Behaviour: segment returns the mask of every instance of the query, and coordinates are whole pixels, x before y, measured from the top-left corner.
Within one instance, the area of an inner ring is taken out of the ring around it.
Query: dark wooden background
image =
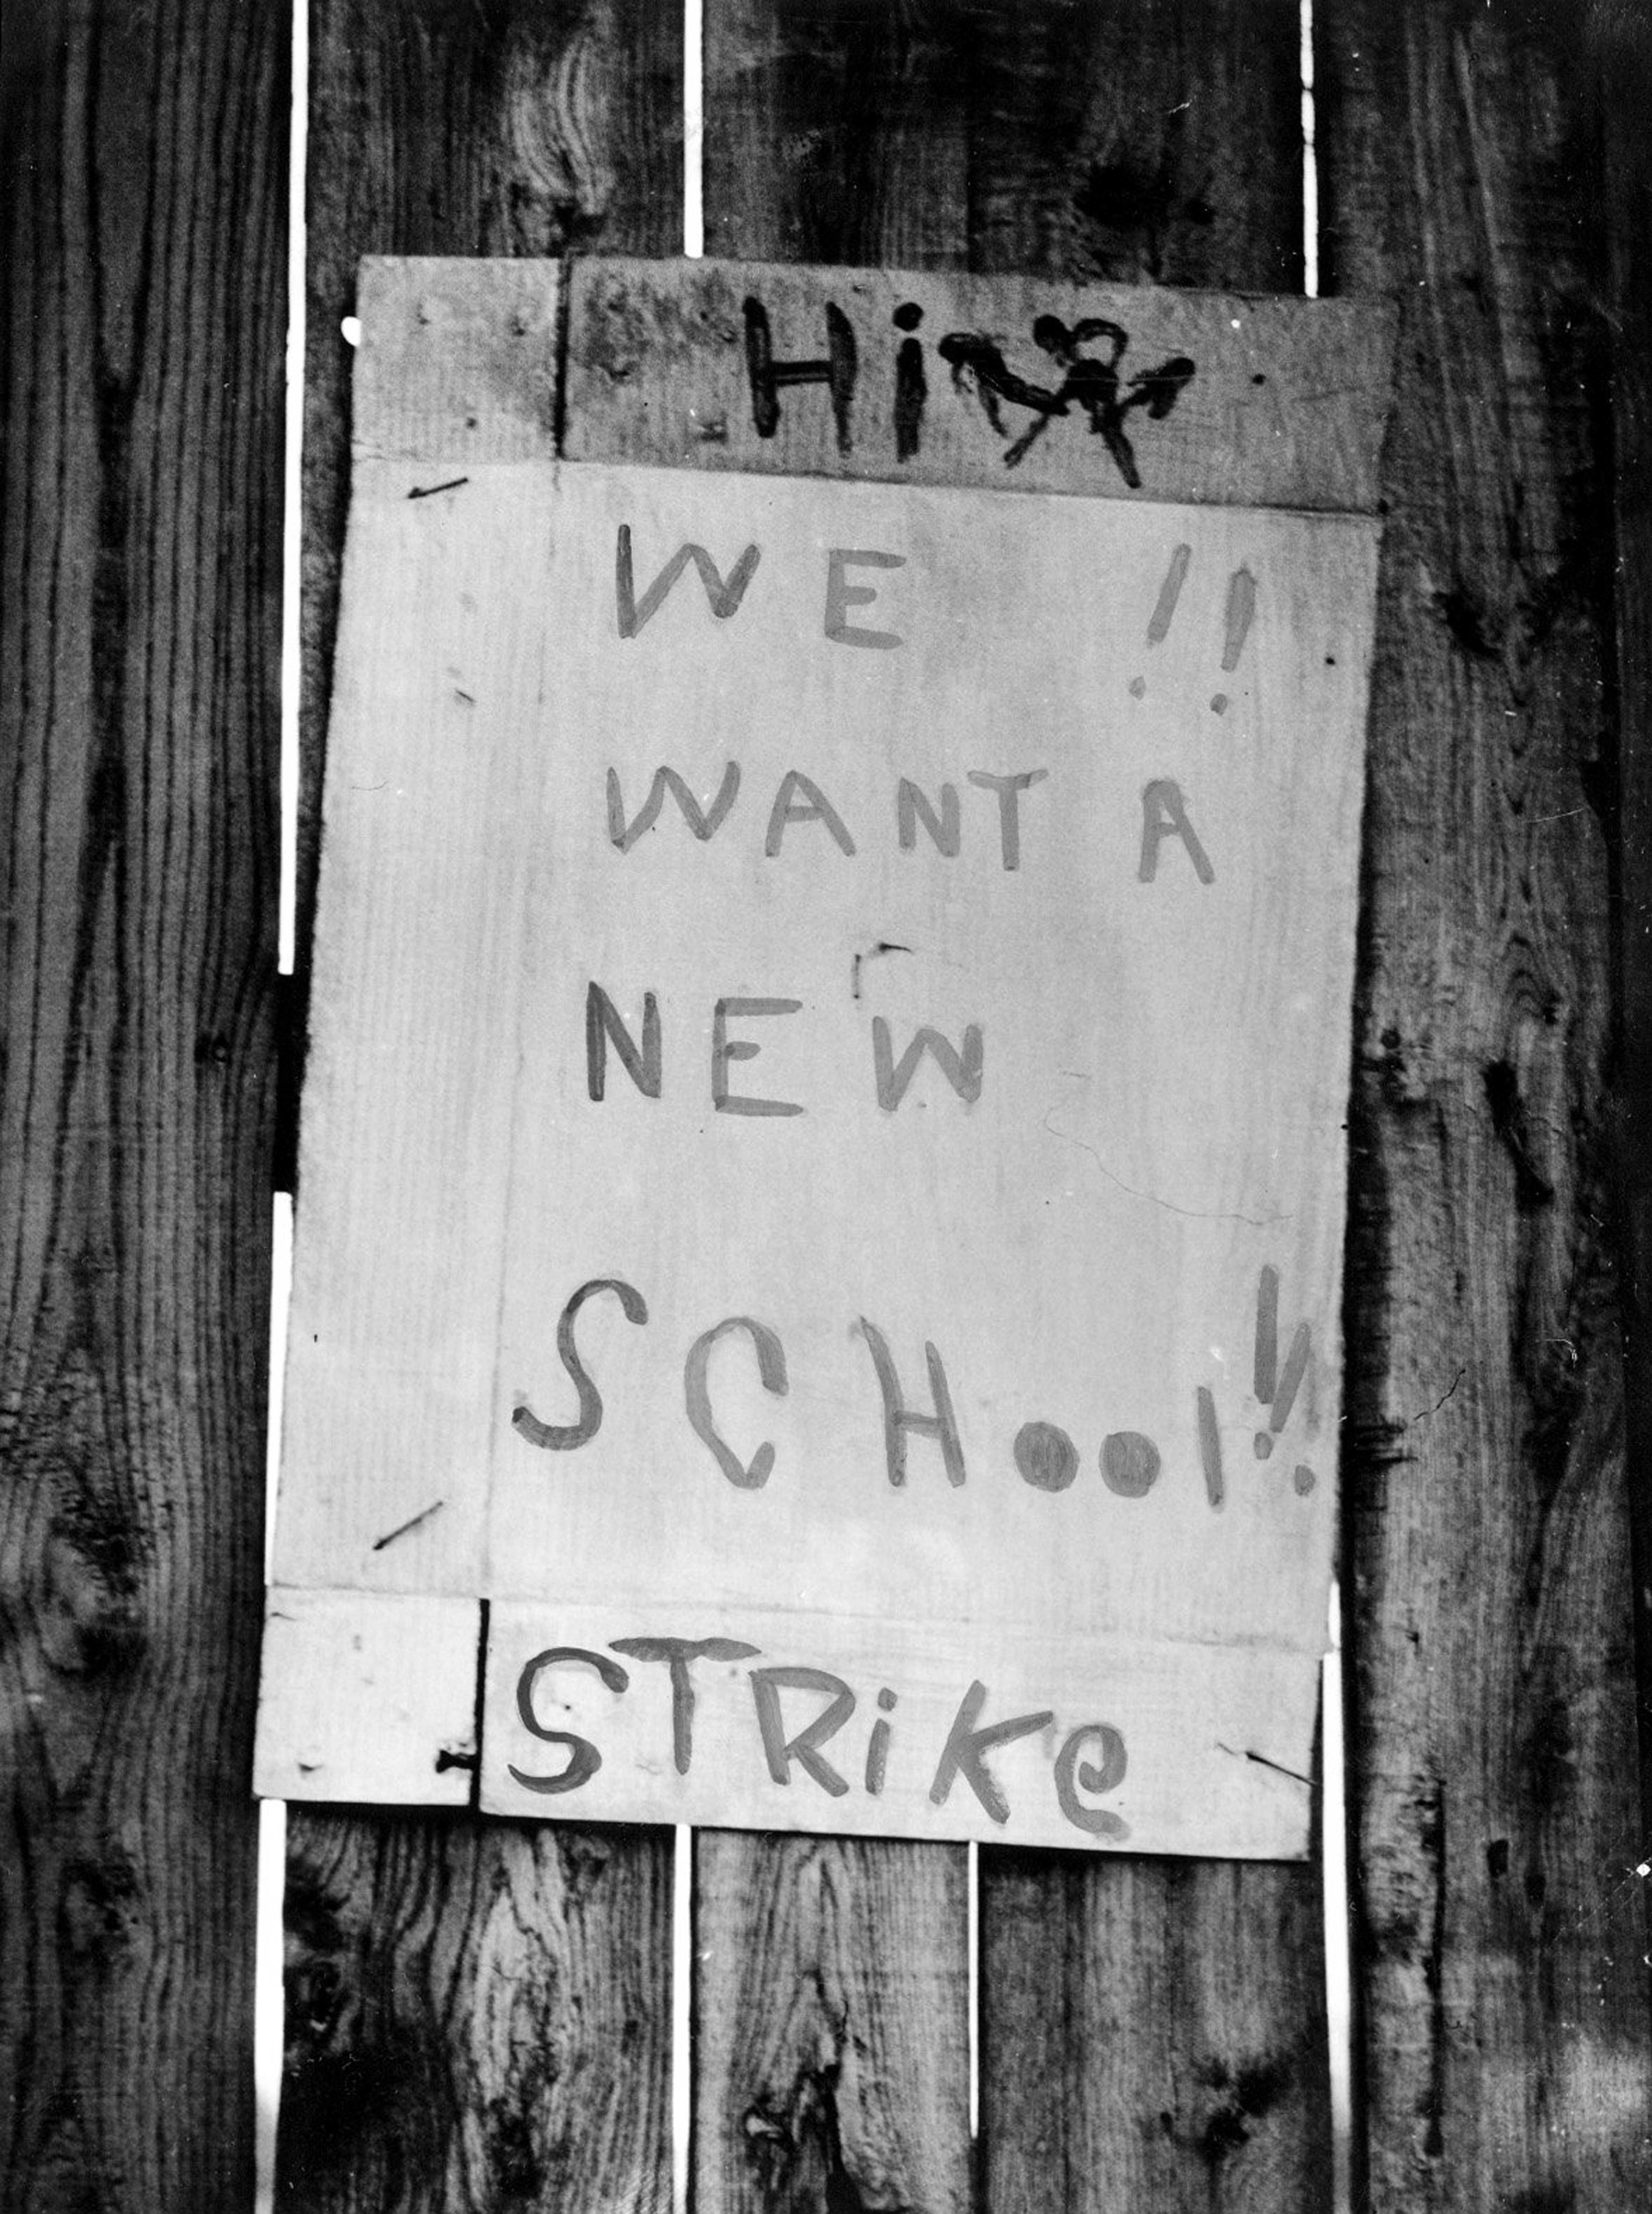
[[[0,2201],[28,2214],[237,2214],[251,2203],[253,1812],[246,1792],[258,1628],[271,1196],[279,1094],[301,1032],[319,788],[347,460],[349,355],[340,324],[362,252],[674,254],[681,243],[681,37],[675,0],[315,0],[310,20],[301,976],[278,994],[273,969],[289,24],[256,0],[4,0],[3,932],[0,1270]],[[1635,1653],[1652,1683],[1652,70],[1638,0],[1315,0],[1321,288],[1405,303],[1373,718],[1351,1137],[1353,1167],[1344,1462],[1356,2198],[1361,2208],[1438,2214],[1611,2214],[1652,2203],[1652,2066]],[[1316,1868],[983,1852],[979,2143],[972,2147],[960,1850],[706,1833],[695,1859],[693,2167],[701,2214],[1283,2214],[1330,2205],[1320,1872]],[[705,0],[706,243],[740,257],[1026,270],[1112,281],[1299,290],[1302,281],[1297,10],[1293,0]],[[670,1838],[343,1811],[294,1813],[279,2204],[308,2210],[559,2209],[559,2214],[651,2214],[669,2205]]]

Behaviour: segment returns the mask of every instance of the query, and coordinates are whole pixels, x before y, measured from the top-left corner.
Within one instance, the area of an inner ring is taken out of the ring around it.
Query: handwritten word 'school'
[[[602,1766],[602,1753],[593,1739],[541,1722],[536,1699],[541,1680],[559,1668],[588,1670],[615,1698],[631,1691],[631,1673],[610,1654],[668,1671],[671,1698],[671,1759],[680,1777],[693,1771],[696,1709],[706,1680],[694,1673],[698,1661],[722,1667],[711,1680],[711,1695],[726,1698],[739,1679],[726,1673],[729,1663],[762,1660],[761,1648],[741,1639],[645,1636],[613,1639],[606,1651],[554,1645],[533,1655],[519,1673],[515,1699],[521,1727],[538,1742],[562,1749],[563,1766],[547,1772],[508,1765],[517,1785],[538,1795],[557,1796],[581,1789]],[[820,1667],[791,1665],[753,1667],[745,1673],[753,1703],[750,1715],[771,1781],[787,1789],[797,1776],[832,1799],[843,1799],[853,1788],[843,1768],[859,1767],[862,1789],[875,1800],[885,1790],[893,1748],[897,1767],[911,1757],[893,1719],[900,1697],[891,1685],[879,1687],[862,1758],[850,1763],[842,1735],[860,1703],[856,1691],[839,1675]],[[1007,1825],[1011,1810],[1003,1783],[988,1756],[1017,1740],[1041,1734],[1053,1746],[1055,1711],[1045,1709],[983,1722],[991,1694],[978,1678],[964,1692],[930,1771],[934,1746],[919,1753],[931,1803],[943,1808],[961,1782],[996,1826]],[[1093,1801],[1118,1789],[1127,1771],[1124,1736],[1109,1722],[1088,1722],[1065,1733],[1051,1761],[1051,1780],[1063,1818],[1098,1841],[1121,1844],[1130,1832],[1121,1815]],[[797,1706],[799,1697],[816,1703],[805,1721]]]
[[[1014,366],[997,336],[971,331],[951,331],[939,339],[935,348],[959,394],[973,397],[991,431],[1004,443],[1003,466],[1013,469],[1055,421],[1078,419],[1100,440],[1127,486],[1139,489],[1143,480],[1128,426],[1132,414],[1150,424],[1167,419],[1197,370],[1192,359],[1180,354],[1126,378],[1122,367],[1131,340],[1124,327],[1103,318],[1082,318],[1070,327],[1057,315],[1044,313],[1031,324],[1031,343],[1042,358],[1031,376]],[[838,453],[846,457],[854,451],[856,401],[861,352],[851,321],[833,302],[824,308],[825,353],[783,358],[777,355],[769,312],[759,298],[749,295],[743,303],[747,378],[753,427],[761,439],[775,437],[782,423],[782,391],[810,385],[825,388]],[[891,415],[896,457],[908,462],[920,452],[930,394],[920,306],[905,301],[893,311],[896,342]],[[1005,411],[1021,411],[1014,435]]]
[[[910,1445],[915,1440],[932,1444],[948,1487],[960,1489],[968,1480],[967,1459],[947,1367],[936,1344],[924,1342],[929,1406],[909,1401],[889,1340],[879,1326],[861,1315],[850,1328],[868,1355],[868,1379],[881,1417],[885,1476],[894,1490],[908,1484]],[[723,1317],[696,1337],[683,1361],[681,1390],[686,1423],[730,1485],[747,1492],[764,1489],[776,1468],[776,1448],[766,1440],[745,1459],[720,1429],[710,1396],[710,1357],[725,1339],[746,1342],[764,1391],[772,1398],[788,1397],[791,1379],[783,1342],[772,1326],[747,1314]],[[602,1397],[576,1342],[576,1320],[587,1301],[606,1294],[617,1300],[627,1323],[642,1329],[650,1321],[647,1302],[637,1287],[618,1278],[596,1278],[577,1286],[564,1305],[555,1331],[558,1358],[575,1389],[578,1411],[571,1423],[547,1423],[524,1401],[513,1408],[511,1427],[528,1445],[558,1454],[588,1446],[600,1430],[605,1412]],[[1021,1482],[1033,1490],[1053,1494],[1069,1489],[1081,1475],[1081,1453],[1061,1426],[1036,1417],[1021,1422],[1009,1444],[1009,1458]],[[1143,1500],[1161,1479],[1161,1455],[1155,1440],[1137,1431],[1108,1432],[1098,1453],[1099,1475],[1107,1491],[1125,1500]],[[1258,1398],[1265,1387],[1272,1408],[1268,1431],[1258,1433],[1257,1458],[1267,1459],[1292,1412],[1311,1355],[1311,1332],[1304,1323],[1295,1334],[1283,1377],[1258,1365]],[[1194,1411],[1207,1503],[1221,1512],[1227,1493],[1213,1395],[1203,1385],[1196,1391]],[[1271,1343],[1277,1311],[1277,1275],[1265,1269],[1259,1305],[1259,1345]],[[1291,1484],[1296,1497],[1307,1497],[1314,1488],[1313,1471],[1298,1466]]]

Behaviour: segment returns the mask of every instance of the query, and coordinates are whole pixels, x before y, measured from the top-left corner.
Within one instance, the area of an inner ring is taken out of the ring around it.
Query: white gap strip
[[[671,2101],[671,2155],[674,2214],[687,2214],[691,2189],[692,2101],[692,2013],[693,1962],[693,1830],[680,1824],[674,1828],[672,1943]],[[704,252],[703,164],[704,161],[703,0],[684,0],[682,21],[683,67],[683,246],[685,258],[702,258]]]
[[[1334,2214],[1351,2214],[1352,2048],[1350,1955],[1348,1911],[1345,1757],[1342,1676],[1340,1587],[1333,1581],[1330,1597],[1329,1649],[1322,1673],[1321,1826],[1320,1836],[1332,2140]]]
[[[1318,228],[1319,223],[1314,58],[1314,23],[1313,0],[1300,0],[1300,44],[1301,114],[1303,150],[1302,163],[1304,293],[1311,298],[1319,295]]]
[[[1342,1593],[1334,1576],[1329,1599],[1328,1651],[1322,1671],[1320,1850],[1333,2169],[1332,2214],[1352,2214],[1352,2094],[1353,2052],[1351,1950],[1349,1911],[1345,1740],[1342,1652]],[[1313,0],[1300,0],[1299,64],[1302,151],[1303,290],[1308,298],[1319,296],[1319,199],[1317,168]]]
[[[270,2214],[274,2204],[274,2158],[283,2043],[283,1915],[287,1807],[279,1801],[265,1801],[259,1807],[253,1998],[253,2068],[256,2106],[255,2170],[257,2214]],[[282,1416],[284,1355],[290,1291],[293,1207],[290,1194],[272,1196],[272,1255],[265,1477],[265,1576],[271,1575]]]
[[[677,1825],[674,1832],[673,1934],[671,2046],[671,2158],[674,2214],[686,2214],[690,2193],[690,2149],[692,2138],[692,2083],[691,2067],[692,1940],[693,1830],[687,1825]]]
[[[683,198],[683,253],[686,258],[701,258],[704,254],[703,162],[704,159],[703,0],[683,0],[683,138],[684,157]]]
[[[299,730],[302,449],[307,257],[305,218],[308,70],[308,9],[301,0],[291,10],[283,479],[278,792],[277,970],[290,976],[295,968],[297,829],[300,758]],[[254,2152],[256,2214],[270,2214],[274,2204],[274,2162],[284,2030],[283,1976],[286,1807],[268,1800],[259,1804],[253,1985],[253,2068],[256,2119]],[[293,1208],[289,1194],[272,1196],[271,1281],[264,1558],[266,1581],[271,1569],[286,1335],[290,1289]]]
[[[969,2131],[972,2147],[978,2143],[979,2131],[979,1846],[974,1840],[966,1845],[966,1946]]]
[[[285,365],[283,580],[279,786],[280,816],[277,966],[281,974],[291,974],[295,966],[297,813],[300,768],[299,725],[302,517],[301,502],[306,321],[305,190],[308,124],[308,9],[302,2],[293,9],[290,140],[288,321]]]

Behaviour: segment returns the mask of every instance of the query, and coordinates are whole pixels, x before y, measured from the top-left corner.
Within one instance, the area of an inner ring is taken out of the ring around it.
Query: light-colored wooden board
[[[703,468],[828,475],[1194,503],[1374,512],[1395,327],[1387,304],[1064,283],[1045,275],[971,275],[848,268],[830,272],[767,263],[616,260],[594,255],[573,263],[570,277],[566,452],[570,458],[684,462]]]
[[[1332,1521],[1346,1054],[1373,526],[1356,521],[597,468],[564,472],[553,585],[564,637],[555,703],[522,741],[543,765],[538,812],[519,826],[534,852],[492,1448],[487,1588],[495,1595],[795,1605],[894,1622],[917,1617],[1322,1646]],[[737,615],[716,621],[692,570],[633,639],[616,630],[613,546],[632,532],[639,592],[685,540],[761,556]],[[844,571],[877,600],[850,614],[901,645],[875,651],[826,634],[832,545],[905,563]],[[963,1098],[930,1052],[893,1105],[891,1072],[926,1025],[956,1054],[978,1032],[979,1098]],[[886,1452],[888,1397],[931,1419],[930,1345],[955,1417],[958,1462],[919,1430]],[[655,997],[660,1096],[640,1091],[608,1035],[587,1038],[594,986],[637,1050]],[[728,799],[720,828],[694,837],[674,798],[631,840],[660,765],[675,766],[700,808]],[[940,817],[952,786],[957,853],[899,815],[903,778]],[[578,1404],[564,1345],[590,1374],[589,1436],[542,1450],[536,1428],[574,1423]],[[1221,668],[1234,578],[1253,588],[1256,615],[1232,672]],[[1278,1310],[1272,1377],[1258,1399],[1255,1340],[1265,1281]],[[1170,784],[1183,794],[1198,848],[1160,834]],[[752,1059],[717,1061],[718,1004]],[[725,1474],[703,1434],[710,1416],[739,1471]],[[1292,1342],[1309,1352],[1285,1422]],[[842,827],[784,816],[829,803]],[[762,1375],[752,1324],[785,1373]],[[971,779],[1023,777],[1015,800]],[[1163,580],[1186,571],[1173,616]]]
[[[731,1639],[748,1616],[820,1667],[899,1672],[909,1644],[935,1701],[970,1653],[1065,1639],[1076,1683],[1096,1642],[1142,1648],[1131,1723],[1153,1776],[1185,1776],[1187,1746],[1239,1740],[1292,1780],[1253,1821],[1244,1791],[1182,1784],[1204,1828],[1147,1794],[1151,1850],[1210,1850],[1225,1821],[1240,1854],[1297,1854],[1334,1508],[1343,1147],[1364,699],[1377,525],[1363,517],[553,462],[534,358],[550,330],[544,267],[418,262],[372,267],[329,780],[277,1576],[295,1587],[604,1605],[668,1629],[686,1608]],[[1210,1656],[1244,1649],[1219,1721]],[[695,1820],[771,1821],[737,1794]],[[626,1813],[671,1820],[637,1783]]]
[[[482,1611],[475,1599],[276,1587],[268,1593],[265,1615],[264,1664],[254,1758],[254,1789],[262,1795],[289,1801],[351,1799],[377,1805],[466,1805],[477,1764],[477,1669]]]
[[[360,336],[351,391],[352,459],[443,459],[455,463],[549,458],[554,454],[557,390],[557,316],[562,264],[553,260],[514,260],[480,264],[466,258],[369,256],[362,260],[357,299]],[[478,291],[478,267],[487,269],[485,291]]]
[[[422,462],[358,461],[355,476],[327,780],[328,857],[319,902],[289,1351],[275,1577],[281,1584],[478,1593],[509,1136],[524,878],[533,850],[513,835],[535,763],[521,737],[542,713],[552,643],[546,570],[552,495],[550,470],[473,462],[447,480]]]
[[[483,1809],[501,1813],[927,1838],[1262,1859],[1300,1858],[1308,1850],[1317,1677],[1299,1654],[1263,1645],[1064,1638],[977,1620],[965,1626],[881,1621],[790,1609],[589,1605],[511,1601],[491,1608],[484,1709]]]

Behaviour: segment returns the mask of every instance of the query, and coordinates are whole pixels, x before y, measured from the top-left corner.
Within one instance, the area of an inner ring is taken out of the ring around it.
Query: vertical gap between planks
[[[253,2065],[256,2111],[255,2155],[255,2214],[270,2214],[274,2204],[274,2163],[283,2046],[283,1924],[286,1838],[286,1807],[282,1801],[263,1801],[259,1807],[253,1998]],[[293,1203],[290,1193],[272,1194],[268,1410],[266,1442],[264,1574],[267,1583],[271,1568],[284,1377],[284,1353],[291,1279]],[[283,838],[296,810],[296,783],[288,792],[283,777]],[[284,525],[290,542],[296,529],[297,505],[290,490]],[[288,673],[283,652],[283,718],[287,705]]]
[[[692,2169],[693,1916],[693,1831],[689,1825],[677,1825],[674,1830],[672,1923],[671,2125],[671,2164],[674,2214],[688,2214]],[[686,259],[704,257],[704,39],[703,0],[684,0],[682,21],[683,173],[683,253]]]
[[[968,2125],[972,2149],[979,2149],[979,2062],[981,2039],[979,1984],[979,1846],[972,1839],[966,1844],[966,2007],[968,2047]]]
[[[306,333],[306,190],[308,151],[308,31],[307,0],[294,0],[290,18],[287,322],[285,356],[278,795],[277,974],[290,976],[295,971],[298,803],[303,372]],[[269,2214],[273,2206],[275,2154],[284,2036],[283,1966],[286,1809],[283,1802],[265,1800],[259,1804],[253,1992],[255,2214]],[[264,1564],[266,1584],[271,1573],[281,1431],[286,1330],[291,1286],[293,1201],[290,1192],[272,1194]]]
[[[704,39],[703,0],[683,0],[683,252],[686,258],[700,259],[704,253]]]
[[[1348,1917],[1345,1747],[1341,1660],[1343,1594],[1334,1573],[1329,1597],[1328,1648],[1321,1672],[1320,1856],[1332,2131],[1333,2214],[1351,2214],[1352,2045],[1350,1941]],[[1318,246],[1319,210],[1314,54],[1314,0],[1300,0],[1299,60],[1302,148],[1303,291],[1310,299],[1319,295]]]

